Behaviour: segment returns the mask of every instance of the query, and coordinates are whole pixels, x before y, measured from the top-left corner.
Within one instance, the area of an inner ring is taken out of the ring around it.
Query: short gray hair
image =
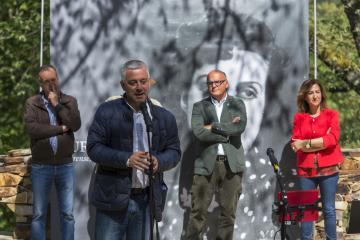
[[[134,70],[136,69],[145,68],[147,72],[148,76],[148,78],[150,78],[150,74],[147,66],[143,61],[139,60],[130,60],[126,62],[125,62],[121,68],[121,81],[125,80],[126,76],[126,71],[129,70]]]

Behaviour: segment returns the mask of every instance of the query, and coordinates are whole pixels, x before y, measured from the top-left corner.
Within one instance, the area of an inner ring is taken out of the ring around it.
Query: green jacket
[[[193,109],[191,123],[192,130],[199,144],[194,165],[194,173],[201,175],[210,175],[214,168],[216,160],[218,148],[218,144],[222,143],[231,171],[234,173],[242,172],[245,164],[244,151],[241,141],[241,135],[245,128],[247,120],[245,105],[242,100],[228,95],[228,96],[224,104],[221,116],[221,120],[219,123],[216,113],[215,107],[211,101],[210,97],[204,99],[194,104]],[[240,117],[240,123],[232,123],[232,120],[236,117]],[[204,129],[204,125],[207,125],[212,123],[212,130]]]

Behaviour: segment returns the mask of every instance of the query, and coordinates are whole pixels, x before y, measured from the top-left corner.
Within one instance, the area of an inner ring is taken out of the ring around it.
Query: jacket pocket
[[[127,209],[128,204],[130,196],[130,191],[131,181],[129,177],[119,176],[115,176],[103,174],[96,174],[93,188],[91,196],[91,201],[94,206],[100,209],[105,210],[111,210],[122,211]]]

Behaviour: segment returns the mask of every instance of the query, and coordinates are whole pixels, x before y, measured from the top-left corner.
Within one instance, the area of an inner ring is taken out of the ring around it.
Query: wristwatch
[[[311,140],[308,140],[305,146],[306,149],[310,149],[311,147]]]

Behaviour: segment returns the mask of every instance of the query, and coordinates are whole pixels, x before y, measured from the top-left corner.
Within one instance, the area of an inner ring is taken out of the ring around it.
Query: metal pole
[[[317,0],[314,0],[314,77],[316,80],[317,76],[317,9],[316,4],[317,6]]]
[[[43,38],[44,22],[44,0],[42,0],[41,3],[41,24],[40,41],[40,66],[44,65],[43,64]]]

